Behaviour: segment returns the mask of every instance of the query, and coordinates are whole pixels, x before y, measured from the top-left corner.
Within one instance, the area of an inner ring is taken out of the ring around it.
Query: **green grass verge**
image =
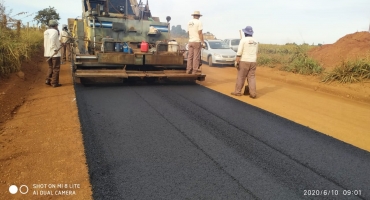
[[[343,61],[340,66],[335,67],[331,72],[326,73],[322,81],[325,82],[330,82],[337,81],[341,83],[350,83],[359,82],[370,79],[370,58],[368,57],[366,58],[349,61]]]

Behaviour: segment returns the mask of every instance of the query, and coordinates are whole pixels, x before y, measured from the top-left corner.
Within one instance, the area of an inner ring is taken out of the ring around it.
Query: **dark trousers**
[[[53,57],[53,58],[48,60],[48,62],[49,68],[47,73],[46,80],[51,82],[51,84],[58,84],[59,82],[59,74],[60,70],[61,58],[59,57]]]

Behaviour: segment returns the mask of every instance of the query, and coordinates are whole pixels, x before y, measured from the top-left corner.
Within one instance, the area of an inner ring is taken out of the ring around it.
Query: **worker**
[[[59,37],[58,22],[55,20],[50,20],[48,25],[49,27],[44,33],[44,56],[47,58],[53,57],[52,58],[48,60],[49,69],[48,70],[46,78],[45,84],[50,85],[54,87],[58,87],[62,85],[60,84],[59,83],[59,75],[61,59],[59,58],[61,57],[60,48],[61,44],[60,43]]]
[[[200,11],[196,11],[192,14],[193,18],[193,19],[189,21],[188,26],[189,43],[188,44],[188,51],[187,68],[186,73],[189,74],[195,74],[199,72],[199,68],[201,65],[201,58],[200,60],[201,53],[201,49],[204,45],[203,32],[202,34],[203,27],[202,23],[199,19],[202,15],[201,16]]]
[[[60,40],[63,45],[61,53],[62,60],[62,64],[64,64],[65,61],[70,61],[70,46],[69,39],[70,35],[68,31],[67,25],[65,24],[63,24],[62,27],[62,31],[60,36],[61,36]]]
[[[242,96],[241,91],[245,83],[246,77],[248,82],[248,87],[246,86],[245,90],[250,91],[243,94],[249,95],[252,98],[256,98],[256,86],[255,73],[257,64],[256,61],[257,61],[258,43],[254,37],[253,39],[253,30],[251,26],[245,26],[247,27],[241,30],[244,32],[245,37],[241,39],[238,47],[236,60],[236,64],[238,72],[237,77],[235,89],[231,94],[237,96]]]

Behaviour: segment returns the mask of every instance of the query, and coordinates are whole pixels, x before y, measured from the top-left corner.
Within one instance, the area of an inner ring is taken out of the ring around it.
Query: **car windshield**
[[[210,41],[209,44],[211,49],[229,49],[228,45],[222,41]]]
[[[231,41],[231,45],[239,45],[240,41],[240,39],[235,39]]]

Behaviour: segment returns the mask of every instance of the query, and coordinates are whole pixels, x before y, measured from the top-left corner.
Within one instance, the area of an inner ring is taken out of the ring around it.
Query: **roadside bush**
[[[23,28],[18,32],[15,30],[4,27],[0,28],[1,35],[0,33],[0,76],[5,76],[9,74],[20,70],[21,64],[24,60],[30,60],[34,54],[39,51],[42,46],[43,42],[43,31],[36,29],[31,28],[27,29],[28,28]]]
[[[367,58],[359,59],[352,61],[343,61],[340,66],[335,67],[332,71],[327,73],[322,81],[325,82],[339,81],[341,83],[347,83],[360,82],[366,79],[370,79],[370,59],[368,56]]]
[[[265,44],[259,44],[259,51],[258,49],[259,54],[264,55],[271,55],[275,54],[282,55],[289,55],[294,53],[294,48],[296,45],[289,44],[287,45],[283,45]]]
[[[308,57],[306,53],[309,49],[313,47],[313,46],[306,44],[298,45],[294,44],[279,45],[265,44],[259,44],[259,49],[257,62],[259,66],[267,66],[271,68],[278,66],[282,66],[280,69],[284,71],[287,71],[295,73],[306,74],[320,74],[323,69],[312,59]]]
[[[296,45],[294,53],[291,57],[288,63],[284,65],[280,68],[280,70],[285,71],[307,75],[316,75],[321,74],[324,70],[317,61],[307,55],[307,52],[310,47],[309,45],[299,45],[301,46]]]
[[[259,44],[258,55],[257,62],[258,66],[266,66],[272,68],[274,68],[283,64],[287,63],[289,59],[292,52],[292,45],[283,45],[263,44]]]
[[[271,68],[277,67],[276,66],[276,65],[280,65],[283,61],[284,63],[284,58],[281,57],[283,56],[276,55],[272,55],[260,54],[258,57],[257,62],[258,66],[267,66]]]

